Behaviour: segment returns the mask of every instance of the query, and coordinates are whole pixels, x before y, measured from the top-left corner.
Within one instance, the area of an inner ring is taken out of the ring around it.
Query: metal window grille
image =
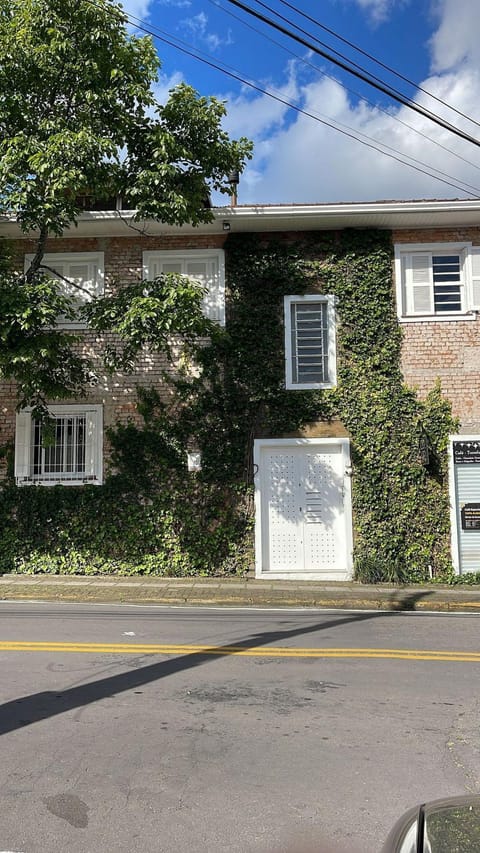
[[[432,256],[434,299],[435,312],[441,313],[446,312],[458,312],[462,310],[461,286],[461,260],[459,254],[455,255],[448,255]]]
[[[294,384],[308,384],[325,383],[329,381],[328,348],[328,325],[327,304],[324,300],[316,302],[295,302],[291,304],[291,332],[292,354],[292,380]]]
[[[86,414],[81,414],[55,417],[53,441],[51,436],[46,434],[43,425],[38,421],[33,420],[31,433],[30,474],[32,481],[52,481],[59,480],[64,481],[82,479],[93,479],[86,476],[86,452],[87,448],[86,435]]]

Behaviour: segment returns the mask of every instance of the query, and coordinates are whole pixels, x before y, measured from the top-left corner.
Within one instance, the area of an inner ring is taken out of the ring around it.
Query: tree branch
[[[42,259],[45,253],[46,242],[48,235],[48,229],[46,225],[42,223],[35,253],[29,268],[26,273],[25,277],[27,282],[31,282],[35,274],[40,268]]]
[[[45,264],[40,263],[37,269],[43,269],[47,270],[63,281],[70,286],[77,290],[81,291],[90,297],[92,295],[90,291],[59,273],[53,268]]]

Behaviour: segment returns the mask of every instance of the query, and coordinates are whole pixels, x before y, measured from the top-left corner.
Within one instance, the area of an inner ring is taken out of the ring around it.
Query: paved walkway
[[[314,607],[344,609],[371,609],[395,611],[404,610],[480,613],[480,587],[453,587],[434,585],[423,586],[365,585],[357,583],[342,583],[256,580],[252,578],[173,578],[95,576],[3,575],[0,579],[0,600],[38,600],[112,603],[278,607]]]

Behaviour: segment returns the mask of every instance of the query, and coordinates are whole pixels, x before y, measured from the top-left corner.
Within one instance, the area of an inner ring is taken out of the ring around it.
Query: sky
[[[204,96],[214,96],[226,102],[225,128],[233,139],[244,135],[254,141],[254,155],[241,177],[238,193],[239,204],[310,203],[415,199],[480,198],[480,148],[361,81],[310,49],[310,44],[330,53],[336,51],[403,95],[480,141],[480,0],[287,0],[263,0],[268,9],[256,0],[241,0],[245,5],[278,22],[308,42],[301,44],[233,5],[232,0],[123,0],[124,9],[162,37],[155,42],[162,65],[156,94],[164,102],[170,89],[183,80]],[[411,81],[405,81],[335,37],[344,39]],[[179,50],[180,46],[224,70],[211,67]],[[214,203],[225,204],[225,197],[213,198]],[[277,95],[278,101],[258,89]]]

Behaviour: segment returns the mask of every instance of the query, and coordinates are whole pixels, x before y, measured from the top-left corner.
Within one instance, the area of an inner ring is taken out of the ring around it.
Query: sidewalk
[[[430,611],[480,613],[480,587],[453,587],[434,585],[400,587],[386,584],[372,585],[349,583],[256,580],[252,578],[174,578],[98,576],[2,575],[0,579],[0,600],[60,601],[94,603],[123,603],[153,605],[177,605],[280,607],[314,607],[323,608],[398,611]]]

